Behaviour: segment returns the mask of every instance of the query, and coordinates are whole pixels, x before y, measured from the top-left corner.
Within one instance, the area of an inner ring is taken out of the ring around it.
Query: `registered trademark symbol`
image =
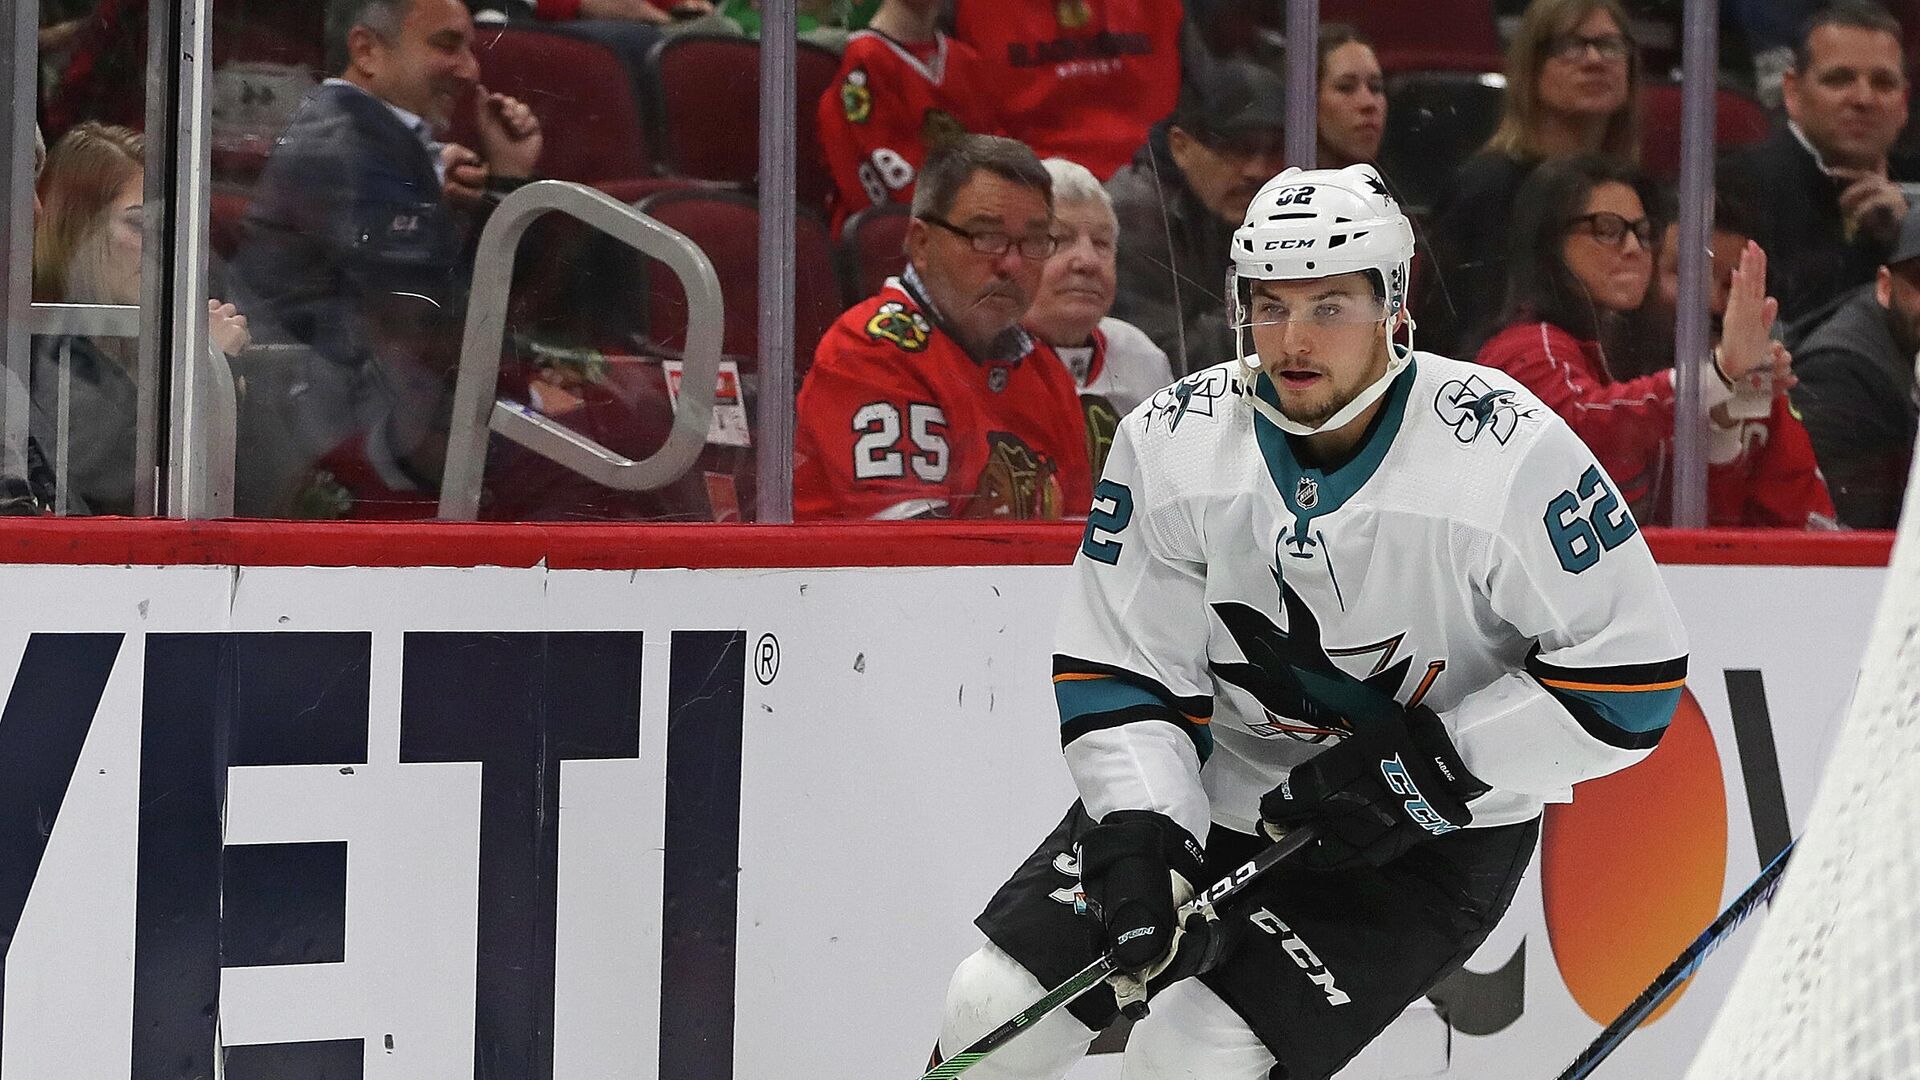
[[[755,672],[757,680],[763,686],[771,683],[778,674],[780,663],[780,649],[777,639],[771,633],[760,636],[755,651]]]

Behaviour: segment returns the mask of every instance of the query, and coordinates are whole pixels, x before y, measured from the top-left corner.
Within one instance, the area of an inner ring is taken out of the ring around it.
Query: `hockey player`
[[[1059,626],[1054,678],[1066,758],[1081,798],[976,920],[989,941],[953,974],[938,1048],[956,1052],[1108,949],[1125,973],[1020,1035],[967,1073],[985,1080],[1060,1078],[1122,1005],[1150,997],[1152,1013],[1133,1029],[1121,1072],[1125,1080],[1313,1080],[1333,1074],[1407,1006],[1469,957],[1504,913],[1535,847],[1543,803],[1568,800],[1573,784],[1641,761],[1670,722],[1685,676],[1683,633],[1644,539],[1593,456],[1556,415],[1503,373],[1412,349],[1405,307],[1412,229],[1371,166],[1286,171],[1260,190],[1235,236],[1227,293],[1240,359],[1188,376],[1123,420],[1099,485]],[[1216,921],[1175,922],[1178,905],[1277,834],[1318,821],[1323,838],[1258,881]]]

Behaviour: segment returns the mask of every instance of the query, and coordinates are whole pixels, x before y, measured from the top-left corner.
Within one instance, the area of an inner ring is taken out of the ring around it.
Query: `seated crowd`
[[[850,251],[856,219],[900,214],[905,248],[878,290],[852,304],[801,357],[794,458],[798,518],[1084,517],[1118,418],[1171,383],[1236,356],[1223,284],[1233,237],[1256,190],[1286,166],[1284,84],[1270,57],[1208,53],[1195,4],[1090,0],[834,0],[801,5],[807,40],[836,49],[840,66],[818,98],[799,103],[830,190],[817,211]],[[1674,191],[1640,170],[1644,47],[1619,0],[1530,0],[1508,43],[1498,124],[1417,219],[1415,347],[1503,368],[1566,418],[1606,466],[1642,523],[1674,520],[1676,371],[1698,369],[1709,522],[1723,526],[1889,528],[1897,518],[1920,410],[1920,218],[1907,214],[1920,160],[1903,152],[1909,91],[1901,23],[1872,0],[1810,5],[1791,38],[1753,37],[1784,50],[1751,59],[1761,97],[1774,64],[1781,110],[1771,136],[1721,154],[1712,227],[1709,354],[1674,365],[1680,246]],[[426,516],[436,499],[477,235],[500,197],[541,174],[549,139],[535,107],[480,85],[475,23],[560,24],[621,51],[677,33],[758,34],[757,4],[734,0],[328,0],[324,74],[291,115],[257,174],[209,315],[212,340],[230,356],[273,345],[287,358],[249,375],[244,404],[277,445],[240,465],[260,512],[296,516]],[[36,226],[35,298],[51,302],[138,301],[141,137],[130,129],[89,121],[53,128]],[[35,338],[32,497],[0,503],[83,514],[130,511],[134,356],[123,339]],[[1392,192],[1387,71],[1365,31],[1329,22],[1319,36],[1318,159],[1306,168],[1374,164]],[[590,516],[591,510],[505,494],[489,503],[497,515]],[[562,378],[537,374],[549,395],[588,394],[604,365],[590,360]],[[614,395],[637,415],[674,394],[666,389]],[[524,482],[514,447],[489,456]],[[55,423],[56,372],[73,388]]]

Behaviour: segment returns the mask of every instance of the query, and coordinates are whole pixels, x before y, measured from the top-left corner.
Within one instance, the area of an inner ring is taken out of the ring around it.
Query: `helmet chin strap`
[[[1257,353],[1250,357],[1243,354],[1240,361],[1250,369],[1246,383],[1247,395],[1256,411],[1285,432],[1297,436],[1311,436],[1324,431],[1336,431],[1351,422],[1384,395],[1400,372],[1404,370],[1412,359],[1411,324],[1408,320],[1409,342],[1404,346],[1396,342],[1389,342],[1390,361],[1382,375],[1326,420],[1317,425],[1310,426],[1290,419],[1277,407],[1257,394],[1255,376],[1263,370]]]

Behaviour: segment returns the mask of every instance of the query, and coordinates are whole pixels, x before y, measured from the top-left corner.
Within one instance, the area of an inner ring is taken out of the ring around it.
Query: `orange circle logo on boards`
[[[1707,719],[1690,691],[1683,691],[1680,705],[1660,744],[1647,759],[1621,772],[1576,785],[1574,803],[1547,805],[1542,827],[1541,874],[1545,921],[1555,962],[1571,995],[1588,1016],[1602,1026],[1611,1022],[1719,913],[1725,883],[1728,833],[1727,802],[1718,753]],[[1680,999],[1684,985],[1645,1021],[1657,1020]]]

